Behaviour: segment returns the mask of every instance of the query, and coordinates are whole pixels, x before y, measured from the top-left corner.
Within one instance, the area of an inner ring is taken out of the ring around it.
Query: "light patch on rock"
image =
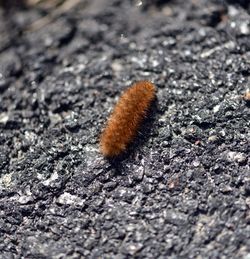
[[[55,124],[61,121],[62,119],[60,115],[59,114],[55,114],[49,111],[49,113],[48,114],[52,124]]]
[[[248,35],[250,32],[250,28],[248,27],[250,27],[248,23],[247,22],[243,22],[240,26],[240,30],[241,34],[246,35]]]
[[[249,254],[245,255],[244,259],[250,259],[250,253],[247,253]]]
[[[0,123],[5,124],[6,124],[9,119],[9,117],[8,113],[6,113],[4,112],[0,114]]]
[[[203,51],[200,55],[201,58],[206,58],[210,56],[215,52],[217,51],[221,51],[223,49],[231,49],[235,48],[235,42],[231,41],[227,42],[225,44],[218,46],[215,47],[211,49]],[[232,24],[231,25],[232,27]]]
[[[29,196],[23,195],[19,197],[18,202],[21,204],[26,204],[31,201],[33,200],[32,196]]]
[[[54,173],[51,174],[53,175],[49,176],[51,177],[41,183],[43,183],[43,185],[48,186],[52,183],[50,182],[52,182],[58,179],[58,174],[56,170]]]
[[[7,188],[11,186],[11,181],[12,183],[11,177],[13,173],[8,173],[10,174],[4,174],[0,179],[0,186],[3,185],[1,186],[7,187]]]
[[[80,197],[73,195],[69,194],[71,193],[66,192],[62,194],[57,200],[58,203],[61,204],[70,205],[75,204],[73,205],[78,205],[82,206],[84,203],[84,199],[83,201]]]
[[[86,152],[90,152],[95,153],[99,151],[94,145],[89,145],[88,143],[85,147]]]
[[[208,142],[214,142],[218,140],[218,136],[214,135],[212,135],[208,137]]]
[[[239,12],[233,5],[229,5],[228,7],[228,11],[229,15],[233,17],[234,16],[238,15]]]
[[[21,204],[26,204],[31,201],[33,201],[33,199],[31,191],[29,186],[26,188],[25,188],[24,192],[20,193],[20,195],[18,199],[18,202]]]
[[[219,104],[213,107],[213,112],[216,113],[219,111],[221,105]]]
[[[25,131],[25,134],[24,135],[27,140],[33,142],[37,139],[37,135],[33,132],[29,131]]]
[[[245,162],[247,158],[244,153],[238,152],[229,151],[227,154],[227,160],[231,162],[234,162],[241,163]]]
[[[111,65],[112,69],[114,72],[118,72],[122,71],[122,67],[123,68],[121,63],[117,60],[115,60]]]

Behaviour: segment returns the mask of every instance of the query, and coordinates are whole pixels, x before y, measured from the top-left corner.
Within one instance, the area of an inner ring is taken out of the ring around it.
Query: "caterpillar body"
[[[102,133],[100,139],[100,150],[102,154],[106,157],[114,157],[119,155],[125,151],[127,147],[133,140],[137,134],[139,128],[146,115],[151,104],[155,97],[156,88],[151,82],[147,81],[140,81],[135,83],[131,86],[122,94],[111,115],[108,120],[107,124]]]

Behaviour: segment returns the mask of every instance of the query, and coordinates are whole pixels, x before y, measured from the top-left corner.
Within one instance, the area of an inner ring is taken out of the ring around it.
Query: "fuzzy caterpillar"
[[[145,117],[150,106],[155,97],[156,88],[153,84],[147,81],[140,81],[135,83],[131,86],[122,94],[111,115],[108,120],[107,124],[102,133],[100,139],[100,150],[102,154],[106,157],[114,157],[119,155],[125,151],[127,147],[133,140],[137,134],[140,125]]]

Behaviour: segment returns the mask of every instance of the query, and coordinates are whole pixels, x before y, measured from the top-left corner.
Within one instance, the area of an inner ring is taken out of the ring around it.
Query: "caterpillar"
[[[121,154],[126,150],[128,146],[133,140],[137,134],[139,128],[147,113],[150,106],[152,102],[155,98],[156,88],[151,82],[147,81],[138,81],[131,86],[122,94],[115,107],[110,117],[107,122],[106,126],[101,134],[100,139],[100,150],[103,155],[110,158],[117,156]]]

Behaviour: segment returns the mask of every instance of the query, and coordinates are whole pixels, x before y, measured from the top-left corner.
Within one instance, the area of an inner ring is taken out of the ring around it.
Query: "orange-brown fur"
[[[247,92],[243,95],[243,99],[248,102],[249,100],[250,102],[250,92]]]
[[[127,147],[130,142],[134,139],[151,103],[155,97],[155,86],[151,83],[147,81],[139,81],[127,89],[120,98],[114,109],[100,138],[100,149],[103,155],[107,157],[113,157],[121,154]]]

